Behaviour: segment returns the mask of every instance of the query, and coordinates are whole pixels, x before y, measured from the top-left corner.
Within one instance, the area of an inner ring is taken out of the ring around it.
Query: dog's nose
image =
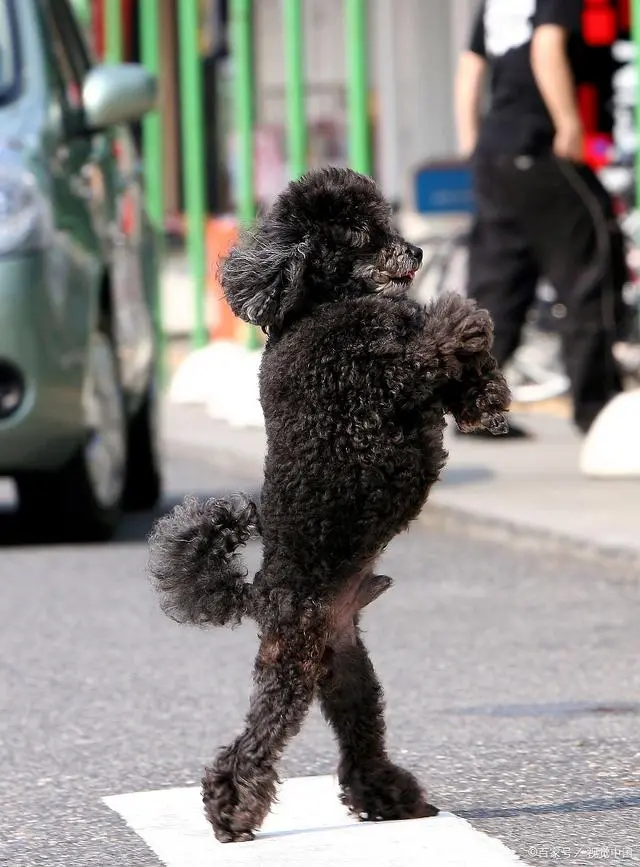
[[[418,264],[421,264],[423,259],[423,251],[421,248],[414,245],[409,245],[409,251],[412,256],[417,260]]]

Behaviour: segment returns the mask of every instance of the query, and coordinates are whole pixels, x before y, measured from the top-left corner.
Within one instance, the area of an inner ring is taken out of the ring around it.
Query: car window
[[[91,67],[91,59],[72,11],[69,6],[67,0],[42,0],[40,6],[51,51],[54,65],[54,74],[61,88],[66,106],[72,109],[82,109],[82,86],[87,73]]]
[[[42,34],[45,41],[47,58],[49,62],[50,74],[66,108],[71,109],[82,109],[82,73],[74,62],[72,53],[68,49],[61,29],[59,16],[55,14],[54,8],[58,4],[45,0],[39,3],[39,8],[42,19]]]
[[[49,0],[49,5],[76,72],[82,80],[92,66],[92,60],[89,50],[74,12],[68,0]]]

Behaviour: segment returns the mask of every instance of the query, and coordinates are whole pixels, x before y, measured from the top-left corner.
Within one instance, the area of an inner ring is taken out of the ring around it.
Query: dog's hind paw
[[[214,829],[214,834],[219,843],[229,843],[250,842],[254,840],[255,836],[252,831],[229,829],[219,827]]]
[[[347,806],[351,813],[362,821],[387,821],[424,818],[435,816],[439,812],[437,808],[428,803],[416,779],[407,771],[388,762],[357,769],[346,778],[341,779],[341,800]]]
[[[275,795],[276,774],[272,769],[258,773],[241,775],[234,766],[234,754],[232,750],[223,750],[214,768],[207,768],[202,783],[202,796],[206,816],[213,828],[216,839],[221,843],[246,842],[254,840],[254,832],[259,829],[267,815]]]

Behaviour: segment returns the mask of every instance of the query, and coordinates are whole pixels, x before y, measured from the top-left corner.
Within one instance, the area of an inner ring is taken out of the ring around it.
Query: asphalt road
[[[372,607],[366,619],[367,641],[386,688],[391,751],[425,781],[433,802],[471,820],[475,826],[499,837],[531,864],[628,864],[640,859],[640,617],[640,579],[621,567],[541,554],[454,535],[439,535],[418,525],[389,548],[384,569],[398,580],[395,587]],[[152,518],[144,516],[129,520],[117,542],[102,546],[19,545],[12,542],[6,521],[0,525],[0,864],[126,867],[159,865],[154,855],[100,800],[106,795],[198,783],[201,770],[217,746],[237,733],[246,706],[255,638],[251,627],[207,632],[174,625],[160,613],[145,576],[145,539]],[[190,491],[207,493],[256,488],[257,482],[229,464],[215,463],[175,445],[168,461],[169,503]],[[316,711],[285,757],[283,775],[332,773],[336,756],[331,737]],[[251,548],[249,555],[255,565],[259,552]]]

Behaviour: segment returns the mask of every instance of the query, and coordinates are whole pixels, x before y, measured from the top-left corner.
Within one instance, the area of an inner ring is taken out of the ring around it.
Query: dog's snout
[[[409,243],[408,248],[410,255],[416,259],[419,265],[422,263],[423,257],[423,251],[420,247],[410,244]]]

